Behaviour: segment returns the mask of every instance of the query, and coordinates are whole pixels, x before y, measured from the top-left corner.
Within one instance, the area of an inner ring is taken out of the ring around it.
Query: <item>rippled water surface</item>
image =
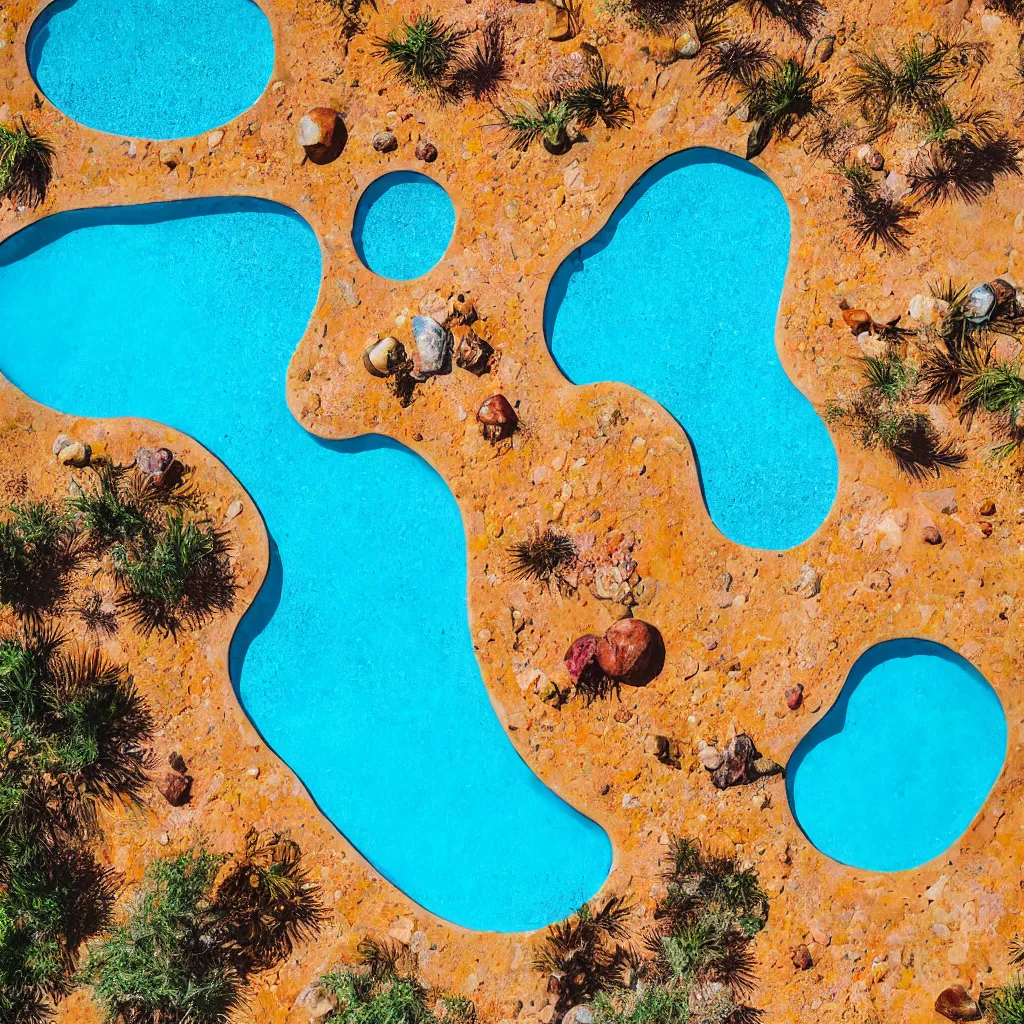
[[[775,184],[748,163],[714,150],[696,149],[672,156],[650,169],[628,193],[599,234],[570,255],[552,278],[545,309],[545,332],[555,360],[575,384],[618,380],[636,387],[663,405],[683,426],[694,445],[705,499],[712,521],[730,539],[755,548],[784,549],[802,542],[822,524],[834,501],[838,477],[837,456],[824,422],[782,369],[775,346],[775,328],[791,237],[787,206]]]
[[[162,140],[195,135],[221,126],[254,105],[269,82],[274,68],[274,44],[270,24],[260,7],[248,0],[55,0],[34,23],[28,39],[28,66],[46,97],[66,115],[88,127],[119,135]]]
[[[92,417],[141,416],[182,429],[210,448],[246,487],[265,518],[273,542],[269,577],[234,637],[231,672],[243,706],[271,746],[298,773],[329,818],[383,874],[427,909],[466,927],[507,931],[534,928],[564,916],[599,889],[611,865],[611,847],[605,832],[548,790],[516,754],[488,702],[467,625],[465,540],[458,508],[445,483],[419,456],[380,437],[345,443],[322,443],[298,426],[285,404],[285,371],[317,300],[322,263],[316,238],[304,220],[279,206],[254,200],[212,200],[66,214],[48,218],[0,246],[0,293],[8,298],[0,341],[0,370],[33,398],[66,412]]]
[[[879,871],[895,871],[919,866],[944,852],[970,825],[1002,769],[1007,747],[1007,724],[999,698],[984,677],[968,661],[942,645],[928,641],[903,639],[875,645],[856,662],[836,703],[810,731],[794,753],[787,768],[787,785],[793,813],[809,839],[828,856],[851,866]]]

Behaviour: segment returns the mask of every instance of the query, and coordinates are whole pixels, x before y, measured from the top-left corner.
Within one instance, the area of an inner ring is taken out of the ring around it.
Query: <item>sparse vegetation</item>
[[[75,653],[56,630],[35,628],[21,636],[0,639],[0,1019],[18,1024],[31,1024],[48,1019],[53,1005],[71,991],[82,944],[105,927],[118,889],[117,875],[98,864],[88,845],[97,837],[97,807],[140,798],[148,764],[146,747],[152,728],[149,712],[124,670],[105,661],[98,652]]]
[[[184,625],[199,626],[207,622],[214,612],[228,610],[233,606],[236,583],[228,554],[226,536],[208,523],[194,520],[177,511],[168,515],[161,525],[161,532],[149,543],[116,545],[110,550],[114,575],[123,592],[117,602],[146,633],[156,630],[173,635]]]
[[[427,989],[417,978],[417,958],[407,946],[365,938],[359,943],[357,964],[353,967],[345,966],[332,971],[322,977],[319,982],[320,990],[337,1004],[324,1020],[324,1024],[437,1024],[442,1019],[448,1024],[471,1024],[475,1019],[475,1005],[467,998]]]
[[[459,61],[463,51],[467,33],[430,14],[421,14],[410,22],[403,20],[402,26],[385,38],[378,37],[375,42],[378,48],[375,52],[387,69],[403,82],[419,92],[431,92],[439,96],[450,86],[459,69]]]
[[[815,97],[815,90],[821,86],[820,76],[801,63],[792,59],[780,60],[772,58],[749,83],[740,82],[740,96],[748,106],[750,116],[755,122],[748,139],[747,152],[748,159],[760,153],[772,138],[787,134],[797,120],[818,111],[820,106]]]
[[[671,860],[665,874],[666,894],[655,910],[655,926],[639,937],[639,949],[632,945],[629,924],[632,908],[614,897],[597,910],[585,906],[567,922],[552,926],[535,951],[534,968],[549,976],[549,987],[558,993],[558,1012],[581,1002],[589,1002],[599,1024],[698,1024],[756,1019],[756,1012],[744,1003],[754,986],[753,940],[768,920],[768,900],[753,869],[743,869],[734,858],[707,854],[691,840],[674,839]]]
[[[870,244],[873,249],[879,244],[900,253],[907,251],[906,239],[910,233],[906,223],[919,215],[904,199],[894,196],[891,191],[874,177],[868,168],[857,162],[841,168],[848,187],[847,204],[849,222],[854,230],[857,243],[861,245]]]
[[[632,112],[622,85],[615,82],[607,68],[602,63],[591,63],[587,80],[579,87],[566,95],[567,111],[581,127],[588,128],[601,121],[606,128],[617,128],[626,125],[632,118]]]
[[[578,555],[576,547],[571,538],[549,527],[525,540],[513,544],[510,548],[510,575],[517,580],[534,580],[550,585],[562,585],[564,571],[576,563]]]
[[[36,207],[45,199],[53,174],[54,149],[46,139],[34,133],[22,119],[19,125],[10,128],[0,123],[0,199],[8,198],[16,203]]]
[[[548,150],[556,153],[564,151],[569,145],[567,131],[571,116],[568,103],[558,92],[543,93],[533,104],[520,102],[509,108],[497,107],[499,125],[510,148],[525,152],[534,142],[541,141]]]
[[[36,619],[41,613],[55,611],[65,599],[70,581],[80,561],[81,553],[76,526],[72,518],[51,502],[36,501],[9,506],[7,518],[0,523],[0,604],[10,607],[21,616]]]
[[[279,964],[291,951],[293,943],[318,931],[324,915],[318,888],[309,883],[298,847],[284,836],[251,833],[244,851],[229,861],[227,873],[218,885],[226,859],[200,847],[151,864],[141,889],[126,914],[103,941],[92,948],[83,972],[110,1024],[221,1024],[231,1019],[254,975]]]

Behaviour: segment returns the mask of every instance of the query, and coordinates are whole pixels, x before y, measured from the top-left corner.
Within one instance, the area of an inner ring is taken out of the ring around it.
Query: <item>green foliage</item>
[[[800,118],[817,113],[822,108],[814,96],[821,83],[821,77],[801,62],[792,59],[780,60],[773,58],[750,82],[739,81],[741,99],[747,103],[750,116],[756,123],[748,140],[748,158],[755,156],[763,150],[772,137],[784,136]]]
[[[186,518],[181,512],[173,512],[162,522],[162,530],[150,544],[125,544],[112,547],[111,556],[115,578],[124,592],[118,602],[147,634],[155,629],[173,635],[184,625],[199,626],[206,622],[214,612],[228,610],[233,606],[236,583],[228,555],[225,535],[209,524]]]
[[[499,126],[503,130],[508,145],[513,149],[525,152],[534,142],[541,141],[550,149],[558,151],[567,144],[567,128],[571,119],[571,113],[567,102],[559,93],[552,92],[541,95],[533,104],[521,102],[510,108],[497,107]]]
[[[402,26],[386,38],[377,38],[375,42],[378,48],[374,53],[395,76],[418,91],[442,92],[458,69],[459,58],[463,49],[466,33],[431,15],[425,14],[417,17],[411,22],[403,20]]]
[[[8,518],[0,523],[0,604],[10,606],[20,615],[33,618],[43,611],[51,611],[58,607],[66,596],[68,582],[78,564],[80,553],[74,521],[55,506],[46,502],[27,502],[10,506]]]
[[[994,990],[985,990],[984,1005],[986,1018],[995,1024],[1024,1024],[1024,979],[1019,974],[1002,986]]]
[[[107,938],[91,950],[82,975],[91,985],[108,1022],[157,1020],[171,1024],[219,1024],[227,1021],[241,998],[241,980],[216,943],[210,941],[216,921],[213,904],[214,883],[224,859],[205,851],[189,851],[171,859],[151,863],[142,889],[124,920],[116,925]]]
[[[324,1024],[437,1024],[441,1018],[430,1005],[432,996],[443,1009],[443,1020],[452,1024],[470,1024],[475,1018],[475,1007],[469,999],[444,993],[431,993],[418,981],[416,958],[407,947],[365,939],[359,943],[357,965],[353,967],[344,966],[321,977],[318,985],[322,992],[336,1001],[336,1008],[325,1020]]]
[[[298,846],[282,835],[251,832],[241,853],[229,861],[223,880],[217,883],[227,859],[201,848],[150,864],[144,884],[121,921],[91,951],[83,971],[110,1023],[159,1021],[165,1024],[223,1024],[240,1005],[251,976],[278,964],[290,954],[295,940],[316,933],[324,914],[317,887],[309,885]]]
[[[19,204],[36,206],[44,200],[53,174],[54,151],[47,140],[33,133],[22,119],[19,126],[10,128],[0,123],[0,199],[8,198]]]

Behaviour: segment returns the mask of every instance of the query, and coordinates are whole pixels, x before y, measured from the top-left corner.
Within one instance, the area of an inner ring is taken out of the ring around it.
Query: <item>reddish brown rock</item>
[[[785,691],[785,695],[786,703],[790,710],[797,710],[802,705],[803,699],[803,688],[802,684],[797,684],[796,686],[789,688]]]
[[[739,734],[730,741],[723,755],[720,765],[712,772],[712,783],[718,790],[752,782],[757,774],[754,766],[759,754],[751,738],[745,734]]]
[[[922,538],[924,542],[930,545],[939,545],[942,541],[942,537],[938,529],[933,525],[929,525],[924,528],[922,532]]]
[[[415,150],[415,155],[417,159],[427,163],[432,163],[437,159],[438,151],[435,145],[425,140],[420,140],[417,144]]]
[[[465,324],[452,326],[451,331],[454,342],[456,365],[478,375],[486,373],[489,367],[489,361],[493,351],[490,346],[472,327]]]
[[[326,163],[339,155],[345,141],[345,127],[337,112],[329,107],[315,107],[306,112],[298,123],[297,140],[312,161],[318,163]]]
[[[493,443],[508,437],[514,433],[518,425],[518,417],[515,411],[504,395],[498,394],[489,397],[481,405],[476,416],[482,426],[484,438]]]
[[[810,969],[813,965],[813,959],[807,945],[801,944],[794,949],[792,956],[792,962],[795,968],[802,971]]]
[[[979,508],[979,514],[986,517],[995,515],[996,509],[996,504],[990,499],[983,501]]]
[[[398,143],[397,137],[391,131],[381,131],[374,134],[371,141],[372,148],[379,153],[388,153],[397,149]]]
[[[993,529],[992,523],[987,521],[981,521],[978,525],[982,536],[986,538],[991,536]]]
[[[170,805],[176,807],[182,806],[189,801],[193,781],[191,777],[175,770],[167,772],[158,787],[161,794]]]
[[[627,618],[614,623],[606,632],[597,645],[597,660],[602,670],[612,679],[626,681],[641,675],[650,667],[659,633],[652,625],[637,619]]]
[[[935,1012],[952,1021],[958,1022],[975,1021],[980,1020],[982,1016],[979,1005],[970,995],[964,986],[958,984],[944,989],[937,998],[934,1005]]]
[[[850,327],[852,334],[858,335],[866,331],[870,331],[873,325],[872,317],[864,309],[844,309],[842,312],[843,321]]]

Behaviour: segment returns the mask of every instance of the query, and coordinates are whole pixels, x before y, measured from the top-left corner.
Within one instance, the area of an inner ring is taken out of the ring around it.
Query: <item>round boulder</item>
[[[656,628],[641,620],[626,617],[610,626],[597,645],[597,658],[602,671],[612,679],[619,681],[631,681],[643,676],[651,666],[660,637]]]
[[[437,147],[432,143],[425,140],[420,140],[417,144],[415,150],[415,155],[417,159],[427,163],[432,163],[437,159],[438,153]]]
[[[394,151],[398,146],[398,140],[394,133],[390,131],[381,131],[374,134],[371,141],[372,148],[379,153],[388,153]]]

